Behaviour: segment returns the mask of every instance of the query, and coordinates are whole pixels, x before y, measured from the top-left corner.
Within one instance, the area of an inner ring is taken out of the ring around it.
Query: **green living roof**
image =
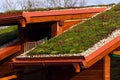
[[[17,26],[12,26],[5,28],[1,28],[0,31],[0,46],[2,46],[2,45],[11,41],[17,38],[18,34],[17,31],[18,33],[17,28]]]
[[[108,35],[112,33],[115,30],[120,28],[120,4],[117,4],[117,5],[111,8],[111,9],[104,12],[91,19],[88,20],[83,23],[78,25],[66,32],[65,32],[59,36],[51,39],[47,41],[46,42],[41,44],[35,48],[35,49],[28,53],[28,55],[32,55],[49,54],[67,54],[80,53],[85,51],[89,48],[91,47],[96,43],[103,39],[108,37]]]

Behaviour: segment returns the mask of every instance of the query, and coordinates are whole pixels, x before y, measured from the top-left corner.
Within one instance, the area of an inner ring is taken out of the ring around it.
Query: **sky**
[[[105,4],[118,3],[120,2],[120,0],[86,0],[87,2],[86,6],[87,5],[92,5]]]
[[[119,3],[120,1],[120,0],[86,0],[86,6],[93,5],[108,4],[115,3]],[[1,13],[1,9],[0,11]],[[1,5],[1,4],[0,3],[0,5]]]

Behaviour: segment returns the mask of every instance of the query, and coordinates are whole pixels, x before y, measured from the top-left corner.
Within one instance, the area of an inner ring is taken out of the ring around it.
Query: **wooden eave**
[[[107,43],[103,46],[98,49],[92,53],[85,57],[86,65],[88,67],[92,66],[92,65],[101,59],[105,56],[107,55],[119,47],[120,47],[120,36],[117,37]]]
[[[89,18],[97,13],[105,11],[107,8],[108,7],[95,7],[91,8],[87,8],[73,9],[58,10],[45,11],[31,12],[23,12],[23,17],[25,17],[26,21],[26,23],[30,23],[43,22],[54,21],[67,20],[76,19],[80,19]]]
[[[8,13],[0,14],[0,26],[12,25],[16,25],[19,24],[19,18],[22,17],[22,12],[18,12],[14,13]]]
[[[91,66],[98,61],[107,55],[114,50],[120,46],[120,36],[119,36],[115,38],[114,39],[107,43],[106,44],[95,51],[91,53],[87,56],[78,56],[74,57],[76,56],[66,57],[40,57],[34,58],[36,57],[31,57],[27,58],[29,57],[14,58],[10,63],[14,65],[29,65],[38,64],[36,65],[40,64],[42,65],[45,64],[43,65],[51,64],[53,65],[54,64],[67,63],[65,64],[70,63],[80,63],[82,67],[83,66],[87,67],[87,68]]]
[[[32,64],[41,65],[45,65],[50,64],[48,65],[55,64],[59,64],[66,63],[64,64],[73,63],[79,63],[81,67],[82,66],[83,66],[87,68],[88,68],[104,57],[114,50],[120,46],[120,36],[117,37],[107,43],[106,44],[95,51],[91,53],[87,56],[81,56],[83,55],[79,56],[74,56],[68,57],[70,56],[66,57],[35,57],[37,58],[33,57],[23,57],[19,58],[21,57],[17,58],[17,57],[12,60],[12,62],[10,62],[10,64],[15,65],[34,65]]]
[[[10,61],[10,64],[15,65],[49,65],[62,64],[66,64],[79,63],[81,65],[83,65],[85,59],[84,56],[64,56],[62,57],[38,57],[34,58],[36,57],[24,58],[25,57],[21,58],[13,58],[11,63]]]
[[[55,21],[66,20],[77,19],[90,18],[92,14],[93,15],[97,13],[105,11],[107,8],[108,7],[94,7],[92,8],[87,8],[73,9],[57,10],[46,11],[42,11],[28,12],[24,12],[8,13],[0,14],[0,26],[12,25],[16,25],[20,24],[24,25],[21,27],[25,27],[25,24],[33,23],[42,22]]]

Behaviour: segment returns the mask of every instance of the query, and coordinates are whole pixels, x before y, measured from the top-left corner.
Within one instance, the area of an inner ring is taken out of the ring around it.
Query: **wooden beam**
[[[53,37],[57,35],[58,27],[58,22],[54,22],[52,26],[51,27],[51,37]]]
[[[120,55],[120,51],[113,51],[113,54]]]
[[[17,76],[15,75],[11,75],[13,76],[9,76],[1,78],[0,79],[1,80],[9,80],[17,78]]]
[[[58,21],[54,22],[54,23],[51,27],[51,37],[54,37],[62,33],[62,27],[59,26],[59,21]]]
[[[30,17],[30,19],[27,19],[26,17],[27,23],[33,23],[42,22],[55,21],[66,20],[79,19],[84,19],[89,18],[95,15],[96,14],[98,13],[85,13],[87,14],[83,13],[81,14],[72,14],[64,15],[60,15],[46,16],[40,16],[34,17]]]
[[[59,26],[64,26],[64,20],[60,20],[59,22]]]
[[[26,17],[30,16],[28,17],[40,16],[47,16],[60,15],[64,15],[71,14],[69,15],[76,14],[80,14],[85,13],[83,14],[90,13],[97,13],[105,11],[107,8],[108,7],[96,7],[98,8],[94,7],[92,8],[80,8],[76,9],[78,8],[74,9],[70,9],[56,10],[42,11],[26,12],[23,12],[23,16]]]
[[[85,17],[84,19],[71,19],[71,20],[66,20],[64,22],[76,22],[76,21],[84,21],[87,20]],[[89,19],[89,18],[88,18]]]
[[[76,72],[80,72],[80,68],[81,70],[79,63],[73,63],[73,64],[75,71]]]
[[[108,55],[107,54],[104,58],[104,80],[110,80],[110,56]]]
[[[70,29],[71,28],[75,25],[76,25],[82,22],[83,21],[67,21],[69,22],[64,22],[64,26],[63,24],[62,29],[63,32]]]
[[[22,27],[26,27],[26,23],[25,19],[21,18],[19,19],[21,26]]]

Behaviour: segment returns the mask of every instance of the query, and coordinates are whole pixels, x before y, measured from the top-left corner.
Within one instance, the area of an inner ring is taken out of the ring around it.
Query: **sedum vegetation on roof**
[[[33,55],[46,54],[65,54],[69,53],[67,54],[80,53],[86,51],[87,49],[91,47],[96,43],[103,39],[104,38],[108,37],[108,35],[112,33],[115,30],[120,28],[120,4],[118,4],[112,8],[111,9],[104,12],[91,19],[86,21],[83,23],[78,25],[66,32],[57,37],[51,39],[42,44],[41,44],[33,50],[27,54]]]
[[[17,38],[18,34],[17,31],[18,33],[17,28],[17,26],[11,26],[9,27],[0,29],[0,46],[2,46],[4,44]]]

